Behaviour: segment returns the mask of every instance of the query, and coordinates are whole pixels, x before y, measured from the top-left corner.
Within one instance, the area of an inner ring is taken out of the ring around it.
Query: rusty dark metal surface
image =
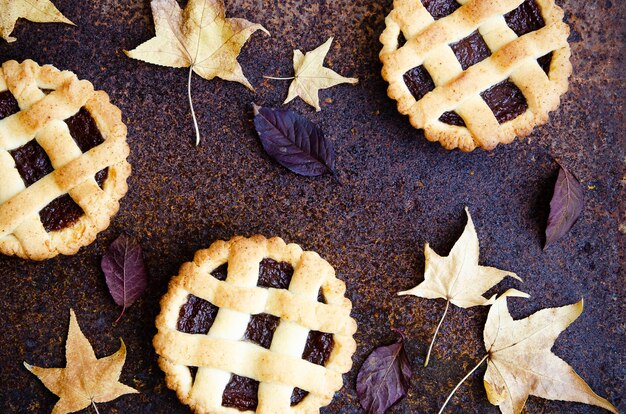
[[[511,300],[514,317],[522,317],[543,307],[566,305],[585,297],[585,312],[557,341],[553,351],[571,364],[593,389],[625,411],[624,237],[618,229],[624,221],[624,39],[625,3],[613,0],[565,2],[564,6],[571,29],[574,73],[560,109],[551,115],[550,124],[536,129],[529,138],[491,152],[451,153],[423,139],[396,110],[380,74],[378,39],[392,1],[287,1],[253,0],[227,1],[229,14],[262,23],[273,35],[254,34],[239,59],[256,90],[254,94],[238,84],[193,78],[194,98],[204,141],[200,148],[193,147],[193,131],[186,96],[186,71],[150,65],[127,58],[121,50],[133,48],[154,35],[148,0],[100,1],[56,0],[57,7],[78,26],[18,22],[13,45],[0,41],[0,61],[29,58],[73,71],[107,92],[123,111],[132,150],[130,190],[110,228],[77,255],[36,263],[0,256],[0,411],[4,413],[49,413],[57,398],[22,367],[22,361],[50,367],[65,366],[64,346],[71,306],[99,357],[115,352],[122,336],[129,350],[122,380],[142,392],[100,406],[103,413],[189,413],[166,387],[151,344],[159,300],[180,264],[191,259],[194,252],[215,240],[258,233],[278,236],[318,252],[332,264],[348,285],[359,327],[354,367],[326,413],[360,413],[355,390],[355,375],[365,357],[375,346],[395,340],[391,327],[403,330],[408,337],[408,352],[415,374],[408,398],[392,409],[396,413],[431,413],[437,410],[454,384],[483,356],[482,327],[488,309],[451,309],[428,369],[421,368],[427,346],[444,306],[443,302],[397,297],[394,292],[414,286],[423,279],[423,245],[426,240],[442,255],[452,246],[465,224],[463,206],[470,207],[481,242],[481,262],[517,272],[526,282],[505,282],[501,287],[516,286],[532,294],[531,300]],[[288,105],[319,124],[336,145],[340,183],[329,177],[309,179],[294,175],[270,160],[264,153],[252,126],[250,102],[278,107],[286,96],[288,83],[265,80],[262,75],[291,76],[292,48],[311,50],[333,35],[337,38],[326,62],[339,73],[361,78],[358,87],[344,85],[322,92],[323,112],[316,113],[300,101]],[[141,300],[128,310],[120,324],[113,323],[120,312],[109,295],[98,263],[107,245],[123,230],[141,239],[150,273],[150,286]],[[566,239],[542,252],[543,234],[557,168],[557,158],[588,187],[584,215]],[[464,413],[498,413],[488,402],[482,384],[483,367],[460,390],[447,412]],[[600,408],[529,398],[527,413],[601,413]]]

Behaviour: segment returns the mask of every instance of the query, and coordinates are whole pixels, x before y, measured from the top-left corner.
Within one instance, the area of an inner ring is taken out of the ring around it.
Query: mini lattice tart
[[[548,113],[559,106],[560,96],[567,91],[568,78],[571,73],[570,50],[568,43],[569,27],[562,21],[564,12],[551,0],[394,0],[394,8],[386,20],[386,28],[381,37],[383,48],[380,55],[383,66],[382,76],[389,82],[388,95],[398,102],[398,110],[409,117],[413,126],[424,130],[427,139],[440,142],[447,149],[459,148],[470,152],[477,147],[492,149],[500,143],[509,143],[517,136],[526,136],[537,125],[545,123],[548,119]]]
[[[219,241],[196,254],[193,262],[182,265],[179,275],[171,281],[168,292],[161,301],[161,312],[156,321],[158,332],[153,341],[168,387],[176,391],[180,400],[193,408],[196,413],[311,413],[330,403],[335,392],[342,387],[342,374],[350,370],[356,345],[353,337],[357,323],[350,317],[351,303],[345,296],[345,284],[335,277],[334,269],[316,253],[302,250],[298,245],[285,243],[282,239],[256,236],[250,238],[236,237],[227,242]]]
[[[130,165],[125,161],[130,151],[126,142],[126,126],[122,123],[120,110],[111,104],[105,92],[95,91],[91,83],[77,78],[72,72],[58,70],[50,65],[40,66],[29,59],[21,63],[7,60],[0,69],[0,253],[36,260],[44,260],[60,254],[74,254],[83,246],[90,244],[99,232],[107,228],[111,218],[119,209],[119,201],[127,191],[126,179],[130,174]]]

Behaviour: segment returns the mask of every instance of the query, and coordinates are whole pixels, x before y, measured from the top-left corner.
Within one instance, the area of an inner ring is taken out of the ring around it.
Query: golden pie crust
[[[50,65],[40,66],[29,59],[21,63],[7,60],[0,69],[0,92],[10,91],[19,104],[20,111],[0,120],[0,253],[33,260],[49,259],[59,254],[71,255],[95,240],[97,234],[109,226],[110,219],[119,210],[119,201],[127,191],[126,180],[132,169],[126,160],[130,149],[126,142],[127,129],[122,121],[120,109],[110,103],[108,95],[102,91],[96,91],[90,82],[78,79],[72,72],[59,70]],[[19,148],[34,139],[45,151],[55,170],[27,188],[9,151]],[[72,225],[57,231],[46,232],[38,213],[55,199],[68,193],[85,213]],[[104,139],[101,143],[83,154],[71,136],[64,121],[74,115],[83,107],[89,112]],[[108,167],[108,175],[101,189],[94,178],[97,173]]]
[[[226,414],[253,413],[222,406],[223,391],[234,374],[259,381],[257,413],[313,413],[331,402],[334,394],[343,386],[342,374],[350,370],[356,345],[353,335],[356,331],[356,321],[350,317],[351,303],[344,295],[346,288],[345,283],[336,278],[333,267],[315,252],[303,251],[297,244],[287,244],[280,238],[269,238],[258,235],[250,238],[236,237],[228,241],[216,241],[208,249],[197,252],[193,262],[182,265],[179,275],[171,280],[167,294],[161,300],[161,311],[156,320],[157,333],[153,343],[159,358],[159,365],[165,373],[167,386],[176,391],[178,398],[197,413]],[[210,302],[220,309],[207,334],[193,334],[177,331],[179,313],[191,294]],[[260,262],[266,258],[288,263],[293,267],[294,273],[288,289],[265,288],[257,286]],[[269,349],[243,339],[250,316],[265,313],[281,318]],[[316,365],[301,358],[308,333],[313,330],[333,334],[334,345],[325,366]],[[290,399],[295,386],[308,391],[308,395],[296,405],[290,407]],[[226,281],[217,280],[211,273],[224,263],[229,263]],[[194,381],[189,367],[199,367]],[[321,289],[326,303],[318,302],[318,294]]]
[[[383,45],[380,56],[383,65],[382,76],[389,83],[388,96],[396,101],[400,113],[408,116],[413,127],[424,130],[426,138],[431,141],[438,141],[447,149],[459,148],[464,151],[473,151],[477,146],[490,151],[500,143],[511,143],[516,136],[523,137],[529,134],[535,126],[547,122],[549,112],[559,107],[560,96],[568,90],[568,78],[573,70],[569,60],[571,54],[568,42],[569,28],[563,21],[564,13],[552,0],[536,0],[546,26],[519,37],[506,23],[504,16],[521,5],[524,0],[457,0],[462,6],[448,16],[435,20],[420,0],[395,0],[393,9],[386,19],[386,28],[379,39]],[[508,79],[520,89],[527,101],[528,109],[514,119],[500,124],[480,94],[495,85]],[[466,38],[477,29],[491,52],[491,56],[463,70],[450,45]],[[417,101],[403,80],[405,72],[423,65],[433,79],[436,88]],[[451,125],[440,121],[440,115],[453,110],[463,119],[466,126]],[[553,52],[548,76],[537,63],[537,59]],[[401,33],[407,41],[403,46],[398,43]]]

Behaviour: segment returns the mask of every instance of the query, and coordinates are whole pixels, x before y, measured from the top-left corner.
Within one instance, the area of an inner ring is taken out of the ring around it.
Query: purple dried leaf
[[[123,310],[116,322],[120,320],[123,315],[126,308],[132,305],[143,293],[147,286],[147,274],[143,258],[142,250],[138,241],[133,237],[126,234],[122,234],[110,245],[102,259],[101,266],[104,273],[109,291],[116,304],[123,306]]]
[[[323,131],[317,126],[302,116],[292,111],[282,109],[262,108],[254,105],[255,116],[254,123],[264,149],[276,161],[294,173],[306,176],[319,176],[327,172],[334,173],[335,163],[335,152],[332,142],[325,137]]]
[[[393,405],[406,396],[412,374],[409,362],[404,347],[404,338],[400,338],[397,342],[390,345],[378,347],[367,357],[358,374],[356,387],[359,400],[363,408],[370,414],[383,414]]]
[[[582,213],[584,205],[584,191],[582,186],[573,174],[571,174],[565,167],[560,166],[559,174],[556,182],[553,196],[550,205],[550,212],[546,232],[546,241],[544,249],[564,236],[571,229]]]

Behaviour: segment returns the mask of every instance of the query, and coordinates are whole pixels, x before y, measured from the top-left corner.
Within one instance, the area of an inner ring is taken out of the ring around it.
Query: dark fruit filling
[[[84,107],[79,110],[79,112],[65,121],[68,126],[71,135],[78,146],[83,153],[87,152],[93,148],[103,143],[104,139],[93,118]],[[98,184],[101,188],[108,175],[108,168],[105,169],[98,172],[95,177]]]
[[[0,119],[5,118],[20,111],[20,109],[17,101],[11,93],[10,91],[0,92]]]
[[[449,111],[442,114],[439,119],[441,122],[456,126],[465,127],[466,125],[462,117],[457,113],[453,111]]]
[[[539,64],[546,74],[547,75],[549,75],[551,62],[552,62],[553,52],[551,52],[541,57],[537,60]]]
[[[82,208],[67,194],[57,198],[48,204],[39,214],[44,227],[47,232],[58,231],[68,227],[74,224],[85,214]]]
[[[507,79],[485,91],[481,95],[493,112],[500,124],[516,118],[527,110],[528,104],[520,89]],[[538,30],[545,26],[541,11],[535,0],[526,0],[519,7],[505,15],[505,19],[509,27],[519,36]],[[479,32],[475,32],[458,42],[450,45],[454,53],[464,70],[476,64],[490,56],[491,52]],[[423,65],[410,70],[404,74],[404,82],[417,101],[435,88],[432,78]],[[461,5],[454,0],[422,0],[423,5],[436,20],[452,13]],[[439,120],[445,123],[458,126],[466,126],[464,120],[454,111],[443,113]],[[538,63],[548,76],[553,54],[553,52],[539,58]]]
[[[54,170],[52,165],[46,153],[36,140],[31,140],[20,148],[10,151],[10,153],[14,159],[17,169],[24,182],[27,187],[33,184],[43,178]]]
[[[264,258],[260,264],[259,273],[258,286],[267,288],[288,289],[294,270],[290,264],[285,262],[278,262],[272,259]]]
[[[436,20],[447,16],[451,14],[456,10],[462,6],[456,0],[422,0],[422,3],[427,10],[432,16]]]
[[[244,336],[244,339],[257,344],[269,350],[273,337],[273,335],[280,321],[280,318],[269,314],[259,314],[257,315],[253,315],[251,318]]]
[[[31,140],[25,145],[10,152],[15,161],[16,167],[26,186],[30,186],[52,172],[54,170],[50,161],[46,153],[36,140]],[[64,195],[54,200],[39,213],[44,227],[48,232],[62,229],[73,224],[84,214],[82,210],[69,195]]]
[[[182,332],[194,334],[207,334],[218,312],[219,308],[207,301],[193,295],[189,295],[187,301],[183,307],[181,307],[177,324],[177,330]]]
[[[190,374],[192,378],[192,381],[196,381],[195,380],[197,374],[198,368],[196,367],[190,366],[192,367],[189,367]]]
[[[84,153],[104,142],[104,140],[94,120],[87,110],[84,107],[79,110],[79,112],[65,121],[69,129],[71,135],[82,152]]]
[[[207,334],[216,316],[219,309],[207,301],[190,294],[187,301],[181,308],[177,325],[178,331],[195,334]],[[241,411],[257,409],[259,382],[253,379],[233,374],[224,391],[221,405],[235,408]],[[287,289],[293,276],[294,270],[290,263],[280,262],[267,258],[260,262],[258,286],[270,288]],[[271,346],[273,335],[280,322],[278,317],[267,314],[252,315],[243,339],[255,343],[267,349]],[[334,344],[333,335],[316,331],[311,331],[308,336],[302,358],[314,364],[325,365],[332,351]],[[291,399],[291,406],[296,405],[305,398],[308,392],[295,387]],[[227,276],[227,263],[212,272],[213,276],[220,280],[225,280]],[[325,303],[325,299],[321,291],[318,295],[318,301]],[[197,371],[195,367],[189,367],[193,379]]]
[[[253,379],[233,374],[230,381],[225,388],[222,398],[222,406],[235,408],[241,411],[252,410],[256,410],[258,403],[258,394],[259,382]]]
[[[306,343],[302,358],[312,363],[319,365],[324,366],[328,359],[334,345],[333,335],[317,331],[310,331]],[[299,388],[295,388],[291,397],[291,405],[295,406],[307,396],[308,392]]]
[[[321,288],[318,293],[317,301],[321,303],[327,304],[327,302],[325,296],[324,297],[323,293]]]
[[[418,101],[427,93],[433,90],[435,86],[431,76],[423,65],[410,70],[403,75],[404,81],[414,98]]]
[[[217,314],[219,308],[207,301],[193,295],[189,295],[187,302],[181,307],[177,324],[178,331],[195,334],[207,334]],[[213,271],[211,274],[219,280],[225,280],[227,275],[227,264],[223,264]]]
[[[36,140],[31,140],[25,145],[9,152],[15,160],[16,168],[27,187],[42,179],[54,170],[49,158],[45,151]],[[44,228],[48,232],[61,230],[75,224],[84,214],[84,210],[67,194],[54,200],[39,212]],[[76,115],[66,120],[70,133],[83,153],[104,142],[104,140],[93,119],[86,109],[82,108]],[[3,91],[0,95],[0,118],[15,112],[16,103],[10,102],[15,100],[11,94]],[[98,172],[94,178],[101,188],[108,175],[108,168]]]
[[[478,31],[472,32],[472,34],[456,43],[452,44],[451,47],[454,53],[464,70],[473,65],[483,60],[491,55],[491,51]]]
[[[512,82],[507,80],[495,85],[480,94],[494,114],[499,123],[503,123],[516,118],[527,110],[528,106],[527,102],[520,89]]]
[[[545,26],[545,22],[542,16],[541,11],[535,0],[526,0],[517,8],[504,16],[507,24],[518,36],[522,36],[528,33],[539,30]],[[552,52],[537,59],[538,62],[546,74],[549,74],[550,65],[552,60]]]
[[[404,74],[404,81],[410,91],[418,102],[422,97],[435,88],[432,78],[423,65],[418,67],[414,68]],[[451,111],[443,113],[439,120],[449,124],[460,126],[466,126],[463,120],[456,112]]]
[[[217,279],[221,281],[225,281],[227,277],[227,273],[228,265],[229,264],[225,263],[214,270],[211,274]]]
[[[538,30],[545,26],[545,23],[541,14],[541,12],[535,0],[526,0],[517,8],[504,16],[507,24],[517,35],[521,37],[525,34]]]
[[[398,36],[398,48],[399,48],[405,45],[407,41],[406,38],[402,32],[400,32]]]

